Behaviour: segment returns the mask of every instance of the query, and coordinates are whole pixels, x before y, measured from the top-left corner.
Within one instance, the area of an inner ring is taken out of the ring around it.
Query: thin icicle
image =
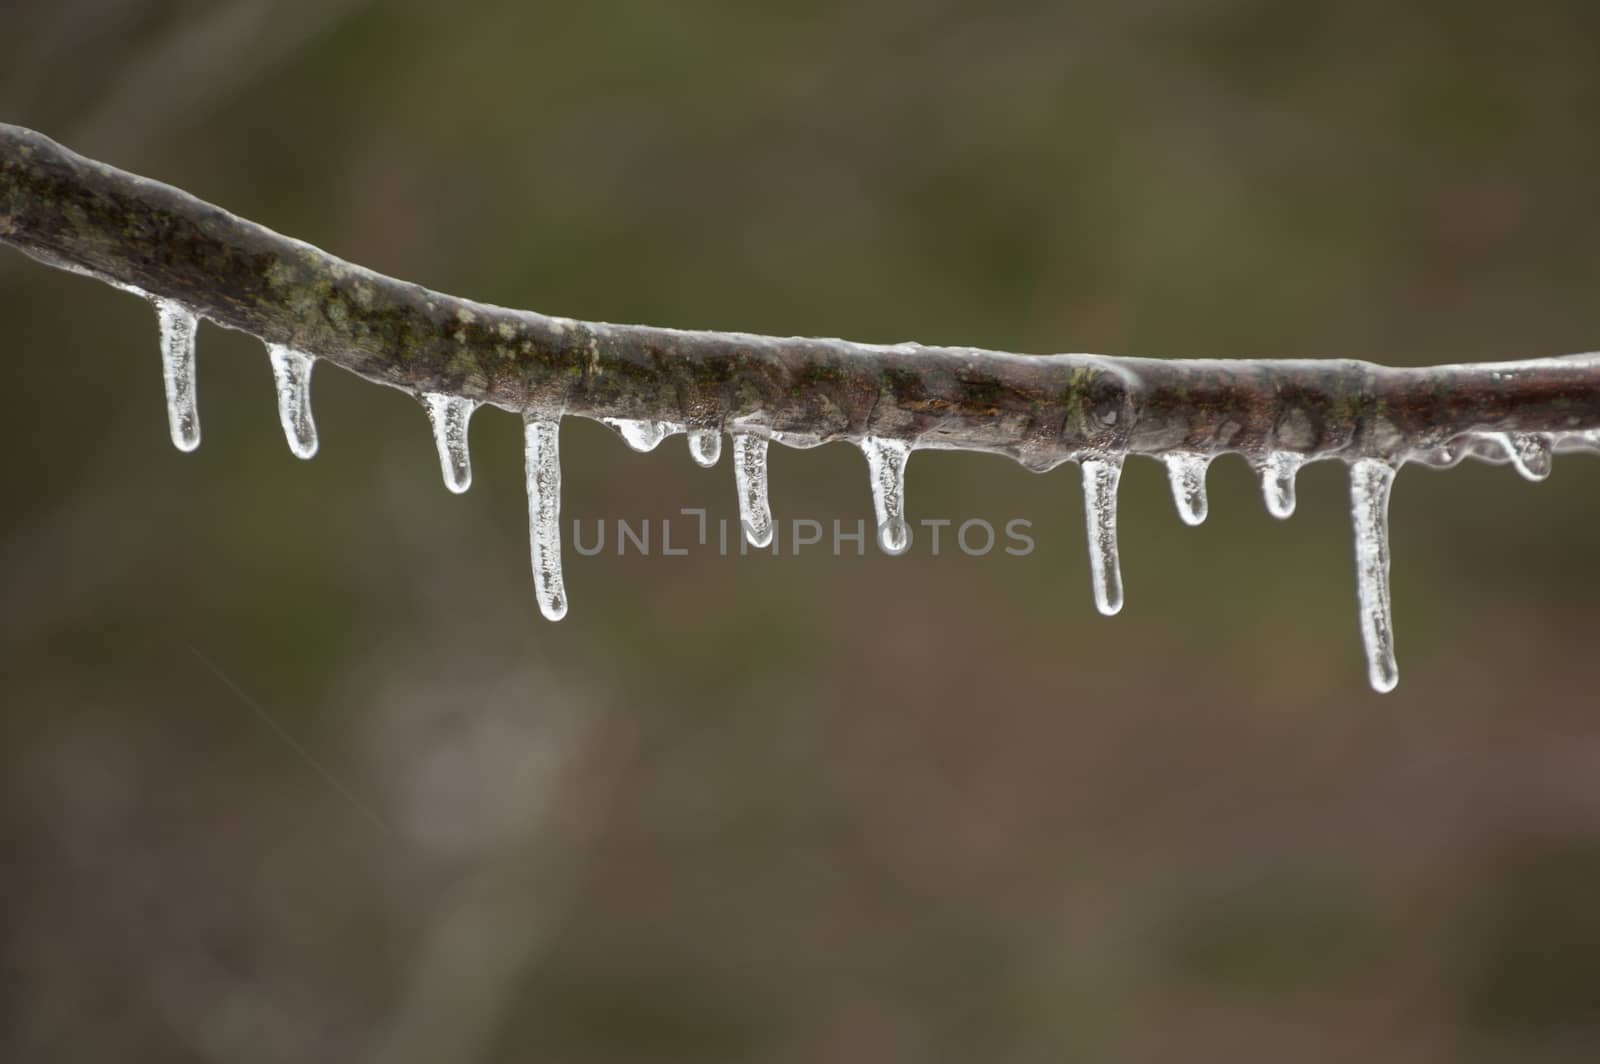
[[[640,452],[649,452],[656,448],[673,430],[673,426],[663,421],[605,418],[601,421],[616,430],[631,449]]]
[[[431,425],[445,485],[452,492],[459,494],[470,489],[472,477],[469,442],[469,424],[477,404],[470,400],[455,396],[435,393],[426,393],[420,396]]]
[[[280,344],[268,344],[268,350],[275,384],[280,421],[292,454],[302,459],[310,459],[317,453],[319,445],[317,431],[311,411],[310,382],[314,361],[313,357]]]
[[[1109,616],[1118,613],[1124,604],[1117,543],[1117,497],[1123,459],[1119,456],[1113,459],[1086,459],[1081,462],[1091,574],[1096,605],[1101,613]]]
[[[1292,452],[1271,451],[1260,467],[1264,500],[1269,513],[1276,518],[1285,519],[1292,515],[1296,507],[1296,476],[1304,461],[1303,456]]]
[[[1390,560],[1387,513],[1395,469],[1387,463],[1376,459],[1359,459],[1351,466],[1351,488],[1360,618],[1371,686],[1378,692],[1390,692],[1399,681],[1394,649],[1389,578]]]
[[[1206,479],[1211,458],[1200,454],[1181,452],[1173,452],[1165,455],[1163,459],[1167,470],[1176,507],[1181,519],[1190,526],[1197,526],[1204,522],[1208,514],[1208,503]]]
[[[751,546],[763,548],[771,544],[773,536],[773,524],[768,495],[767,439],[747,434],[733,433],[734,465],[741,520],[745,535]]]
[[[910,535],[904,512],[904,474],[911,447],[907,442],[889,438],[867,437],[860,443],[869,465],[869,475],[880,546],[885,553],[895,555],[903,553],[910,546]]]
[[[566,615],[567,609],[561,558],[560,511],[561,474],[559,452],[559,419],[538,418],[531,413],[524,415],[525,445],[525,471],[528,500],[531,560],[536,595],[541,612],[548,620],[559,621]]]
[[[173,300],[154,298],[153,302],[157,311],[160,329],[164,384],[170,433],[173,444],[181,451],[192,452],[200,445],[200,432],[196,394],[195,342],[198,319],[196,314]]]
[[[722,442],[720,432],[716,430],[697,430],[690,433],[688,437],[689,450],[694,461],[703,468],[715,467],[720,458]]]

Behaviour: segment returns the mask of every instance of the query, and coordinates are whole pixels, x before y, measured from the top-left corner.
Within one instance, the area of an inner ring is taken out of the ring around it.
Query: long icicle
[[[886,554],[899,555],[910,546],[910,534],[904,511],[904,479],[906,466],[911,449],[909,443],[899,440],[867,436],[861,443],[869,468],[869,476],[880,547]]]
[[[561,555],[560,510],[561,476],[559,452],[559,419],[538,417],[530,412],[524,414],[525,472],[528,502],[531,562],[536,595],[541,612],[550,621],[559,621],[565,616],[568,608],[564,585]]]
[[[1162,457],[1167,470],[1176,508],[1182,521],[1191,526],[1198,526],[1204,522],[1208,514],[1208,503],[1206,479],[1211,458],[1199,454],[1183,452],[1171,452]]]
[[[175,301],[157,298],[153,300],[157,311],[160,329],[164,384],[170,433],[173,444],[181,451],[192,452],[200,445],[200,435],[196,391],[195,345],[198,318],[196,314]]]
[[[741,523],[746,538],[752,547],[765,548],[771,544],[774,530],[768,494],[768,441],[764,438],[742,433],[733,433],[734,467]]]
[[[425,393],[419,396],[426,411],[435,441],[445,486],[453,493],[464,493],[470,488],[472,480],[469,440],[470,421],[477,404],[470,400],[445,394]]]
[[[314,361],[313,357],[279,344],[268,344],[268,350],[275,385],[280,422],[291,452],[300,459],[310,459],[318,452],[319,440],[311,409],[310,382]]]
[[[1091,574],[1096,605],[1102,615],[1114,615],[1121,610],[1124,601],[1117,542],[1117,497],[1123,459],[1119,456],[1111,459],[1085,459],[1081,462]]]
[[[1392,691],[1398,682],[1398,670],[1394,652],[1389,575],[1388,509],[1395,470],[1389,463],[1376,459],[1358,459],[1350,470],[1360,620],[1371,685],[1378,692]]]
[[[688,434],[688,445],[692,457],[697,464],[704,468],[714,467],[720,459],[722,442],[720,430],[696,430]]]
[[[1274,451],[1269,453],[1260,468],[1264,501],[1269,514],[1280,519],[1288,519],[1296,510],[1296,476],[1304,461],[1302,456],[1292,452]]]

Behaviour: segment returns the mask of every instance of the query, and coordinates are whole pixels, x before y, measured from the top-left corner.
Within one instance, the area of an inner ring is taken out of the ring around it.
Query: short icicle
[[[455,396],[436,393],[425,393],[420,396],[431,425],[445,485],[453,493],[462,494],[470,488],[472,479],[469,440],[469,424],[477,404],[470,400]]]
[[[716,430],[696,430],[688,434],[688,445],[693,460],[702,468],[710,468],[716,465],[720,458],[722,441],[720,432]]]
[[[1206,479],[1210,458],[1199,454],[1183,452],[1173,452],[1164,456],[1163,460],[1167,470],[1175,504],[1180,517],[1186,525],[1197,526],[1204,522],[1208,514],[1208,503]]]
[[[313,357],[280,344],[268,344],[268,351],[276,390],[279,418],[291,452],[300,459],[311,459],[317,452],[320,443],[311,410],[310,383],[314,361]]]
[[[1532,433],[1512,433],[1505,438],[1505,446],[1513,464],[1521,475],[1531,481],[1542,481],[1549,476],[1553,468],[1552,442],[1547,435]]]
[[[763,548],[771,545],[774,530],[768,495],[768,441],[764,438],[736,432],[733,436],[734,452],[734,466],[741,521],[745,536],[752,547]]]
[[[1296,476],[1304,461],[1302,456],[1293,452],[1271,451],[1260,465],[1263,495],[1267,510],[1274,518],[1287,519],[1294,513],[1296,506]]]
[[[1387,514],[1395,470],[1389,463],[1375,459],[1359,459],[1351,466],[1351,489],[1360,618],[1371,686],[1378,692],[1392,691],[1398,682],[1398,671],[1394,650],[1389,577],[1390,561]]]
[[[867,460],[880,547],[886,554],[899,555],[910,546],[910,535],[904,512],[904,474],[911,447],[906,441],[868,436],[860,443]]]
[[[671,426],[662,421],[603,418],[603,423],[613,428],[634,451],[647,452],[654,450],[671,431]]]
[[[559,621],[565,616],[568,608],[564,585],[561,554],[560,513],[561,474],[559,452],[559,419],[540,417],[530,412],[524,415],[525,453],[525,471],[528,502],[531,562],[536,595],[541,612],[550,621]]]
[[[1124,600],[1117,543],[1117,497],[1122,465],[1121,455],[1113,458],[1085,459],[1081,462],[1091,574],[1097,608],[1103,615],[1114,615],[1121,610]]]
[[[1553,467],[1553,441],[1549,436],[1531,433],[1484,432],[1475,434],[1474,439],[1481,442],[1478,453],[1487,460],[1494,461],[1493,451],[1498,450],[1513,466],[1520,475],[1531,481],[1540,481],[1548,477]],[[1486,453],[1482,447],[1485,443],[1489,449]]]
[[[196,391],[195,345],[198,318],[196,314],[175,301],[157,298],[153,300],[159,320],[164,382],[170,433],[173,444],[181,451],[192,452],[200,445],[200,435]]]

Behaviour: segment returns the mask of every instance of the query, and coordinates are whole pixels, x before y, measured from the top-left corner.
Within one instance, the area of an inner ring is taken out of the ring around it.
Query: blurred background
[[[207,325],[200,332],[201,450],[184,456],[167,442],[153,313],[140,301],[0,249],[0,309],[11,376],[1,529],[0,1059],[22,1061],[1591,1061],[1600,1043],[1599,461],[1569,456],[1538,486],[1501,467],[1403,471],[1392,507],[1399,691],[1371,694],[1360,650],[1343,468],[1311,466],[1292,521],[1271,520],[1242,459],[1214,466],[1210,522],[1184,528],[1155,462],[1132,462],[1122,484],[1123,614],[1106,620],[1092,608],[1076,469],[1035,476],[1000,458],[920,452],[909,465],[910,517],[1032,522],[1033,554],[865,556],[576,553],[570,522],[671,521],[680,544],[694,529],[681,507],[736,521],[731,468],[697,469],[679,437],[642,456],[590,421],[563,425],[570,617],[549,625],[532,600],[517,421],[488,409],[471,426],[477,483],[463,498],[445,492],[420,406],[325,365],[314,377],[322,453],[303,464],[283,444],[262,346]],[[1598,347],[1600,8],[1585,2],[1350,4],[731,3],[9,0],[0,42],[0,116],[384,272],[482,300],[581,318],[1011,349],[1175,356],[1327,356],[1416,364],[1561,354]],[[832,446],[772,454],[772,502],[779,521],[871,518],[860,452]]]

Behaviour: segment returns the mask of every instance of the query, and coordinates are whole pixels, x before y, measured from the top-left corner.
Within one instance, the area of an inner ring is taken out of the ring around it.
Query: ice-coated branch
[[[262,339],[271,358],[281,420],[292,452],[307,459],[318,451],[310,398],[312,368],[319,358],[418,396],[429,414],[447,487],[459,493],[471,486],[468,422],[485,402],[523,414],[531,555],[540,610],[555,621],[569,608],[561,564],[559,426],[566,413],[602,420],[638,451],[654,449],[667,435],[686,433],[698,464],[717,464],[723,431],[731,434],[741,523],[752,546],[767,547],[777,534],[768,494],[768,444],[804,446],[845,438],[864,451],[882,550],[897,555],[912,545],[905,515],[905,466],[915,448],[963,449],[1007,454],[1035,471],[1080,462],[1095,605],[1109,615],[1124,605],[1117,541],[1117,491],[1124,458],[1139,453],[1165,462],[1180,516],[1191,525],[1206,518],[1206,467],[1219,453],[1242,453],[1259,470],[1266,507],[1277,518],[1294,513],[1296,472],[1308,461],[1333,458],[1350,464],[1359,610],[1373,687],[1389,691],[1397,680],[1390,604],[1387,511],[1396,469],[1408,460],[1447,466],[1468,457],[1511,463],[1530,479],[1545,477],[1557,450],[1600,450],[1600,354],[1489,364],[1396,369],[1354,360],[1165,360],[1073,354],[1037,356],[915,344],[883,345],[581,322],[471,302],[378,274],[211,206],[177,189],[83,158],[33,131],[0,124],[0,240],[50,265],[91,276],[149,299],[157,309],[170,433],[182,451],[200,445],[194,338],[200,317]]]
[[[0,239],[43,261],[171,301],[213,322],[316,357],[390,385],[504,407],[711,429],[737,425],[761,435],[785,433],[820,439],[901,439],[920,447],[950,447],[1005,453],[1039,469],[1091,452],[1212,455],[1229,452],[1395,460],[1441,454],[1439,446],[1464,433],[1563,433],[1600,425],[1600,359],[1574,358],[1423,369],[1392,369],[1352,360],[1166,360],[1075,355],[1032,356],[911,344],[889,346],[582,322],[471,302],[381,275],[242,219],[173,188],[85,158],[30,130],[0,124]]]

